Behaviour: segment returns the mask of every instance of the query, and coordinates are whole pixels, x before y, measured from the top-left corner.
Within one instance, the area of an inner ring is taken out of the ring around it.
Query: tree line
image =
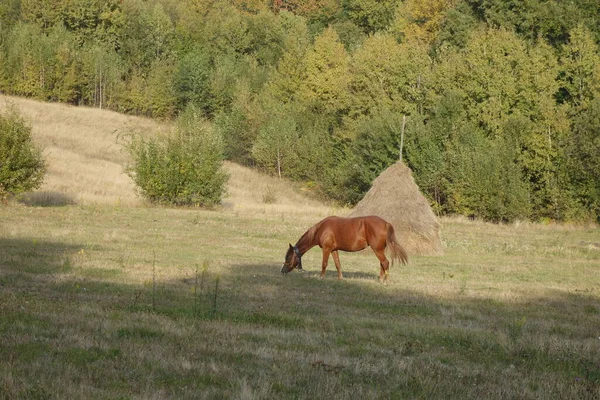
[[[207,122],[218,137],[225,158],[302,182],[340,203],[353,204],[362,198],[375,177],[398,159],[400,136],[404,130],[404,161],[412,168],[417,183],[439,214],[462,214],[494,221],[522,219],[585,220],[600,218],[600,12],[595,0],[403,0],[4,0],[0,5],[0,91],[9,94],[90,106],[164,119],[175,118],[190,107]]]

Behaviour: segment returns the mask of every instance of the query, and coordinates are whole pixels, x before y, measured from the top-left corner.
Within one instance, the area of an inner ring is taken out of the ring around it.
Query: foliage
[[[261,128],[252,148],[252,155],[257,164],[269,171],[275,173],[281,178],[283,172],[294,168],[294,164],[298,162],[297,147],[298,149],[298,135],[296,122],[289,111],[284,107],[273,105],[267,121]]]
[[[343,0],[343,7],[350,20],[363,29],[365,33],[370,34],[386,29],[392,22],[395,10],[399,2],[398,0]]]
[[[511,145],[510,141],[502,138],[488,139],[476,131],[468,135],[460,135],[457,139],[457,147],[452,149],[449,161],[449,181],[454,183],[448,192],[448,202],[453,211],[495,222],[508,222],[529,217],[530,209],[528,187],[519,168],[515,163],[515,149]]]
[[[591,26],[596,23],[599,11],[594,1],[581,0],[574,2],[566,2],[558,0],[465,0],[476,13],[491,26],[501,26],[513,31],[529,40],[536,40],[541,37],[557,46],[569,40],[569,32],[579,23],[583,21]]]
[[[351,148],[354,155],[354,164],[347,177],[349,184],[359,189],[356,193],[364,193],[369,189],[374,179],[390,165],[396,162],[399,158],[400,139],[403,120],[402,115],[393,112],[388,109],[382,109],[360,120],[355,126],[353,135],[357,136]],[[347,198],[348,203],[355,203],[358,199]]]
[[[42,184],[46,169],[45,162],[40,151],[34,144],[32,139],[31,128],[15,108],[11,107],[4,113],[0,113],[0,198],[4,198],[9,195],[14,195],[38,188]]]
[[[211,1],[135,0],[7,0],[0,5],[0,89],[3,93],[104,108],[163,119],[175,118],[192,104],[222,138],[225,158],[249,165],[257,165],[281,176],[309,183],[328,196],[353,205],[369,188],[371,179],[396,159],[385,148],[395,148],[398,135],[385,126],[407,115],[405,155],[418,183],[439,213],[465,213],[492,220],[585,218],[600,200],[582,163],[595,148],[589,132],[600,90],[600,12],[595,1],[526,0],[323,0],[272,2],[260,0]],[[493,203],[493,187],[474,183],[487,173],[495,186],[514,191],[515,199],[499,196]],[[467,154],[470,150],[485,158],[475,162]],[[527,202],[519,202],[524,191],[528,193]]]
[[[561,100],[573,102],[576,105],[584,106],[589,101],[600,95],[600,54],[598,45],[595,43],[590,31],[580,24],[571,31],[569,42],[562,46],[561,71]]]
[[[391,29],[394,35],[402,41],[412,42],[431,43],[437,36],[446,17],[447,10],[452,8],[456,2],[455,0],[405,0],[396,10],[395,17]]]
[[[82,63],[81,68],[83,69],[81,87],[81,96],[85,103],[101,108],[109,108],[118,109],[120,105],[124,85],[123,78],[125,74],[125,67],[124,62],[118,54],[112,49],[99,44],[95,44],[85,48],[82,54]]]
[[[313,46],[307,52],[304,63],[305,73],[304,79],[300,84],[299,90],[302,101],[313,107],[315,111],[328,115],[337,114],[345,108],[348,101],[347,97],[349,80],[349,59],[344,47],[340,42],[337,34],[334,29],[329,28],[316,38]]]
[[[223,144],[220,136],[202,120],[198,110],[190,105],[178,119],[176,132],[170,136],[146,139],[141,136],[133,136],[127,144],[127,148],[133,160],[127,171],[144,197],[155,203],[181,205],[201,205],[212,206],[220,203],[228,176],[221,170],[223,155]]]
[[[189,51],[180,58],[175,74],[174,81],[178,107],[184,107],[188,104],[192,104],[197,108],[202,109],[208,105],[210,100],[210,79],[212,72],[211,59],[210,55],[204,48],[197,46]],[[205,115],[210,114],[210,110],[206,108]]]
[[[600,153],[600,98],[595,98],[586,108],[582,109],[574,118],[573,131],[573,140],[568,144],[566,149],[569,180],[572,184],[579,198],[592,217],[595,215],[596,220],[600,222],[600,159],[598,156]]]

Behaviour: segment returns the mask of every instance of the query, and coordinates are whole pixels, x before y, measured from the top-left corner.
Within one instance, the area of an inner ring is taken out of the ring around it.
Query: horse
[[[329,255],[332,255],[338,274],[339,279],[343,279],[338,251],[353,252],[362,250],[370,246],[380,262],[380,270],[379,281],[384,283],[389,281],[389,262],[385,255],[386,247],[390,250],[392,262],[396,259],[405,265],[408,261],[408,255],[404,248],[398,243],[392,224],[377,216],[371,216],[348,218],[331,216],[322,220],[307,230],[300,238],[294,246],[290,243],[281,270],[281,274],[286,274],[296,268],[302,271],[302,256],[309,250],[317,245],[322,249],[322,265],[320,277],[324,277],[328,263]]]

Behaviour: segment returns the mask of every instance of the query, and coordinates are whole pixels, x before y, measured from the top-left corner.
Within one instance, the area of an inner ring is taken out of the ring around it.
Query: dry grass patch
[[[48,170],[45,181],[40,190],[25,197],[25,202],[32,204],[50,205],[103,203],[107,204],[140,204],[140,200],[135,195],[133,182],[122,172],[125,156],[117,142],[117,136],[124,134],[133,129],[144,131],[157,131],[164,128],[150,120],[92,108],[75,107],[61,104],[45,103],[32,100],[0,95],[0,111],[12,103],[18,107],[20,113],[32,124],[34,140],[42,147],[44,155],[48,163]]]
[[[260,213],[282,215],[291,214],[296,215],[325,216],[333,214],[345,214],[348,210],[342,210],[333,206],[328,206],[316,200],[311,198],[310,194],[304,194],[300,192],[299,185],[284,179],[268,176],[230,162],[225,162],[225,168],[230,176],[226,196],[224,200],[224,206],[237,212],[248,213]]]
[[[134,183],[123,171],[127,158],[117,137],[133,132],[149,135],[168,132],[173,127],[166,123],[161,124],[148,119],[124,115],[104,110],[40,102],[28,99],[0,95],[0,110],[5,109],[8,104],[16,104],[21,114],[32,123],[34,140],[43,148],[43,153],[48,162],[48,170],[44,184],[38,191],[26,194],[23,198],[24,203],[30,205],[58,206],[76,204],[143,205],[144,201],[136,195]],[[224,167],[230,178],[227,188],[227,194],[223,201],[225,207],[241,212],[280,214],[292,213],[297,214],[316,213],[323,216],[336,211],[333,207],[326,206],[304,194],[293,183],[261,174],[255,171],[226,161]]]

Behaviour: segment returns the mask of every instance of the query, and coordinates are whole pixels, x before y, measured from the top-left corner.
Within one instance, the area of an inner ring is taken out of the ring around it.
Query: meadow
[[[0,399],[31,398],[107,399],[218,398],[256,399],[285,398],[462,398],[561,398],[594,399],[600,398],[600,232],[596,226],[521,223],[498,225],[458,218],[441,219],[445,255],[412,257],[408,266],[393,265],[390,285],[379,284],[377,260],[370,251],[340,254],[345,279],[338,280],[332,264],[325,279],[319,279],[321,251],[313,249],[302,258],[305,271],[281,275],[279,271],[288,242],[294,243],[304,231],[326,215],[349,212],[318,202],[288,183],[229,163],[226,167],[231,176],[228,196],[219,209],[153,207],[136,198],[130,187],[103,192],[108,173],[71,164],[64,170],[56,163],[50,168],[51,178],[38,194],[0,206]],[[119,153],[73,151],[90,130],[84,129],[77,135],[65,133],[80,116],[80,109],[48,104],[60,124],[63,137],[55,139],[32,117],[35,139],[56,146],[52,154],[70,150],[91,162],[101,159],[119,165]],[[90,122],[114,128],[105,120],[119,114],[96,112]],[[32,109],[43,105],[19,103],[24,115],[33,115]],[[103,144],[116,148],[114,131],[107,132]],[[67,171],[79,174],[96,171],[72,181]],[[88,184],[76,187],[83,178]]]

